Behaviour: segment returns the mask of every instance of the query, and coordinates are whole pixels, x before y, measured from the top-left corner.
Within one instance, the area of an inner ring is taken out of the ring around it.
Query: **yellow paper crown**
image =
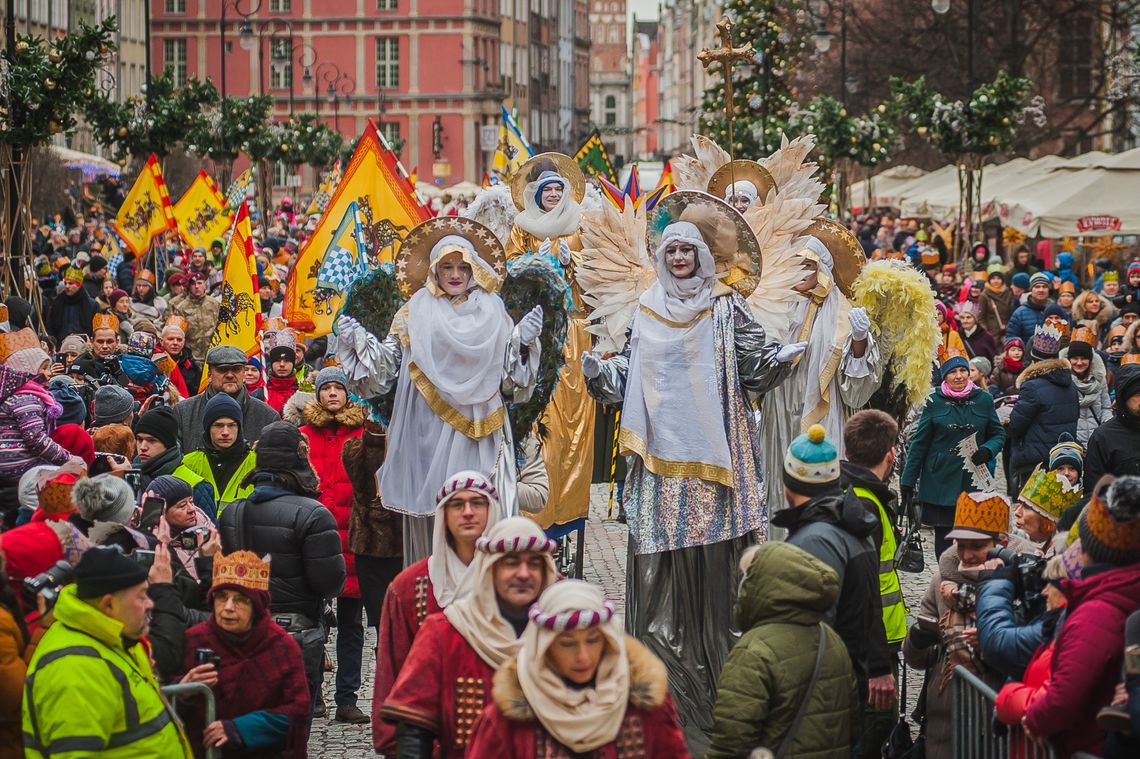
[[[1088,327],[1081,326],[1073,330],[1070,339],[1070,343],[1085,343],[1091,345],[1096,345],[1096,338],[1094,332]]]
[[[214,558],[212,582],[213,586],[226,585],[234,585],[253,590],[268,591],[270,578],[270,561],[268,556],[263,560],[252,551],[238,551],[225,555],[219,555]]]
[[[100,329],[108,329],[118,332],[120,324],[118,318],[112,314],[96,314],[93,319],[92,324],[93,332]]]
[[[23,350],[41,347],[39,338],[35,331],[27,327],[14,332],[0,333],[0,362],[4,361],[17,352]]]
[[[1083,496],[1083,490],[1079,487],[1071,485],[1069,481],[1054,471],[1046,471],[1039,467],[1032,472],[1018,499],[1046,518],[1056,523],[1066,509],[1076,503]]]
[[[1010,514],[1009,501],[1001,494],[989,492],[962,492],[958,498],[954,522],[954,529],[965,528],[997,535],[1008,531]]]
[[[177,315],[172,315],[167,317],[164,327],[175,327],[182,330],[185,333],[188,329],[188,322],[184,317]]]

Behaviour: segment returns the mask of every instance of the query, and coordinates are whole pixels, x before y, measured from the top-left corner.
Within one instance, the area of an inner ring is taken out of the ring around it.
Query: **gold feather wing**
[[[712,140],[702,135],[692,135],[690,139],[695,155],[683,155],[673,160],[672,165],[675,173],[677,190],[695,190],[707,193],[708,184],[714,172],[730,160],[730,156]]]
[[[657,278],[646,248],[646,217],[643,208],[635,210],[628,200],[623,211],[608,203],[597,210],[582,213],[582,251],[574,252],[576,281],[583,291],[583,298],[591,310],[588,331],[597,337],[595,349],[602,352],[619,351],[625,347],[626,332],[634,316],[640,296]]]

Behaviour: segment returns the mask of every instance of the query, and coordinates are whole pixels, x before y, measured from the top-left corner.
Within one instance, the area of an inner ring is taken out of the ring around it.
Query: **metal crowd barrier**
[[[211,688],[203,683],[193,682],[167,685],[161,688],[163,695],[173,703],[173,699],[180,697],[203,697],[205,701],[205,726],[213,722],[216,716],[214,695]],[[220,755],[219,749],[211,748],[206,750],[205,759],[217,759]]]
[[[951,718],[951,742],[953,759],[1057,759],[1057,754],[1051,745],[1033,740],[1018,726],[995,725],[994,714],[996,692],[975,675],[963,667],[957,666],[954,673]]]

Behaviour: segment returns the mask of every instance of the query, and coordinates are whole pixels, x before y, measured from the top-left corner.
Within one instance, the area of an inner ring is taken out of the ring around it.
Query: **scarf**
[[[156,536],[160,542],[168,543],[173,550],[175,556],[196,583],[200,580],[195,562],[195,558],[198,552],[185,549],[178,543],[170,544],[169,542],[175,534],[174,530],[167,520],[164,512],[159,521],[156,532]],[[205,526],[212,527],[213,523],[204,511],[195,506],[195,521],[193,527]]]
[[[1007,291],[1007,286],[1003,283],[995,287],[990,282],[986,282],[984,289],[996,295],[1002,295]]]
[[[452,547],[448,539],[446,507],[455,494],[462,491],[477,491],[488,497],[489,505],[485,534],[498,520],[500,510],[495,487],[482,474],[472,471],[464,471],[453,476],[445,483],[437,497],[437,505],[434,519],[432,552],[428,559],[428,571],[433,593],[440,608],[447,608],[453,601],[468,571],[468,565],[461,560]]]
[[[1015,374],[1020,373],[1023,369],[1024,365],[1024,361],[1017,361],[1007,356],[1003,357],[1003,367],[1008,371]]]
[[[952,390],[947,381],[943,381],[941,385],[941,390],[944,396],[952,399],[959,400],[967,398],[974,390],[978,389],[977,385],[971,380],[970,380],[962,391],[956,391]]]
[[[850,309],[850,303],[835,284],[833,277],[834,262],[831,253],[821,241],[814,237],[808,237],[805,251],[799,254],[803,259],[817,262],[817,287],[808,293],[803,293],[809,300],[798,305],[797,317],[793,319],[794,327],[788,342],[805,341],[809,343],[806,352],[797,359],[797,367],[802,363],[806,387],[800,423],[801,432],[805,433],[809,427],[827,416],[832,400],[831,385],[842,359],[842,352],[850,335],[850,327],[847,316]]]
[[[50,392],[34,379],[28,381],[16,390],[16,393],[28,394],[34,396],[44,403],[46,415],[49,420],[57,420],[63,412],[63,407]]]
[[[710,249],[697,227],[690,222],[674,222],[665,228],[654,257],[657,280],[640,298],[640,306],[669,321],[686,324],[711,308],[716,280],[715,263]],[[665,250],[672,242],[683,242],[693,245],[697,249],[695,270],[688,279],[679,279],[672,274],[665,259]]]
[[[546,211],[538,205],[535,196],[540,182],[549,184],[540,178],[527,184],[524,193],[524,209],[516,215],[515,223],[540,241],[547,239],[555,240],[560,237],[574,234],[578,231],[581,220],[581,206],[574,198],[569,183],[563,180],[564,194],[553,210]]]
[[[591,752],[616,739],[624,718],[630,690],[629,666],[621,624],[599,589],[580,580],[564,580],[547,589],[530,612],[532,622],[523,634],[517,660],[518,679],[521,689],[538,720],[555,739],[577,754]],[[562,631],[595,627],[606,637],[606,649],[599,663],[593,682],[583,687],[568,685],[546,662],[546,653]]]

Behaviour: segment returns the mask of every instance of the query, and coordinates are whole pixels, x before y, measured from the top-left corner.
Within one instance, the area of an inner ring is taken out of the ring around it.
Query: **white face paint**
[[[671,274],[678,279],[686,279],[691,277],[695,274],[697,259],[697,249],[693,244],[680,240],[675,240],[667,245],[664,252],[665,262]]]

